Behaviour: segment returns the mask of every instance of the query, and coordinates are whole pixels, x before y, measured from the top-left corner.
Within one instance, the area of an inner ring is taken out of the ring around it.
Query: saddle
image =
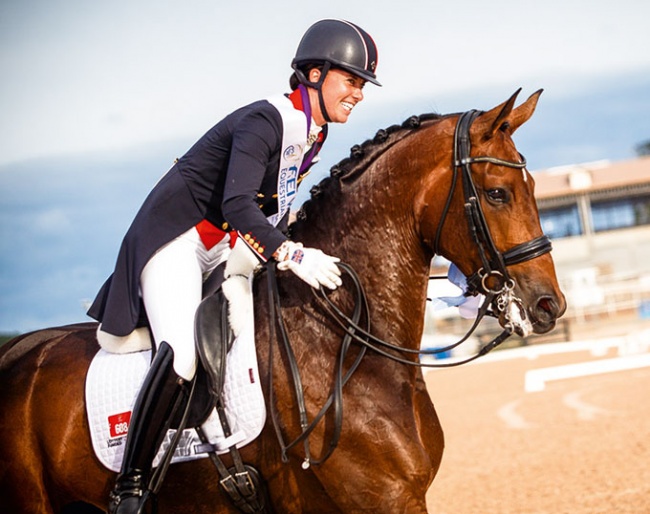
[[[226,358],[235,338],[228,322],[228,303],[223,291],[220,289],[211,296],[204,299],[197,310],[195,321],[195,344],[199,359],[195,380],[196,384],[186,415],[185,427],[197,427],[204,423],[220,400],[224,385],[226,364]],[[179,429],[183,412],[178,412],[172,421],[171,428]]]
[[[195,346],[199,359],[195,379],[196,385],[190,405],[186,425],[195,427],[202,425],[220,400],[224,385],[227,356],[232,347],[234,340],[234,335],[229,320],[229,304],[223,290],[225,263],[211,273],[203,285],[203,299],[198,308],[195,315]],[[181,416],[177,416],[172,421],[171,428],[178,429]]]

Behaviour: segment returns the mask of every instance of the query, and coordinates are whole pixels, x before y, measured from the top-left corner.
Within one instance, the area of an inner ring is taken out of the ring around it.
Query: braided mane
[[[397,124],[378,130],[374,137],[352,147],[350,151],[350,155],[331,167],[329,176],[325,178],[318,184],[313,186],[310,191],[310,199],[305,202],[297,214],[297,221],[305,221],[316,205],[318,199],[328,196],[328,192],[339,191],[341,182],[352,182],[362,174],[370,165],[374,161],[388,149],[416,130],[429,125],[447,116],[434,113],[409,116],[402,124]]]

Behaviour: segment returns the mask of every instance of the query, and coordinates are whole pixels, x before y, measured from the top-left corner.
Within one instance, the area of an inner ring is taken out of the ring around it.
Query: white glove
[[[307,283],[314,288],[318,288],[320,284],[333,290],[342,284],[340,276],[341,272],[336,264],[340,259],[328,255],[317,249],[311,248],[306,248],[300,243],[286,241],[279,249],[277,253],[278,269],[283,270],[290,270]]]

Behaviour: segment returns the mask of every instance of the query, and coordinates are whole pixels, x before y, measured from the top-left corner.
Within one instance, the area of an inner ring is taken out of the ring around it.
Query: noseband
[[[499,294],[514,288],[514,282],[506,267],[533,259],[551,251],[552,245],[548,236],[543,235],[515,246],[504,252],[499,251],[495,244],[481,206],[472,176],[471,165],[475,163],[489,163],[517,169],[526,170],[526,159],[520,154],[521,162],[515,162],[489,156],[470,156],[471,144],[469,128],[482,111],[470,110],[460,116],[457,123],[454,138],[453,174],[452,183],[442,216],[437,230],[434,249],[438,253],[441,234],[456,186],[459,170],[462,176],[464,199],[464,206],[469,229],[483,266],[467,279],[468,295],[485,294]]]

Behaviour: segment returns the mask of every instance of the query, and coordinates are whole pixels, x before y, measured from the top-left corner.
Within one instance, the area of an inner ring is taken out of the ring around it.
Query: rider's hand
[[[322,285],[333,290],[342,284],[340,276],[341,272],[336,264],[340,259],[330,256],[317,249],[311,248],[306,248],[300,243],[287,241],[277,250],[278,269],[283,270],[290,270],[315,289]]]

